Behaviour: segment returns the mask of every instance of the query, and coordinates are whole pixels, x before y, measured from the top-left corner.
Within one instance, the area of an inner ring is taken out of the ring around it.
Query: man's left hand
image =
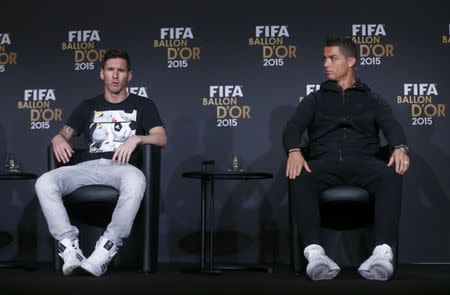
[[[127,164],[133,151],[135,150],[136,146],[140,143],[140,139],[139,137],[134,135],[135,136],[131,136],[118,147],[115,152],[112,158],[113,161],[116,161],[121,165]]]
[[[393,152],[391,156],[387,165],[388,166],[392,166],[395,162],[395,167],[396,173],[403,175],[409,168],[410,163],[409,156],[402,149],[396,148]]]

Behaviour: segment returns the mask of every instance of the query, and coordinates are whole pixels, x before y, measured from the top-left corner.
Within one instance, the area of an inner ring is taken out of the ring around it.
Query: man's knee
[[[138,196],[142,196],[146,188],[146,178],[142,171],[138,169],[137,169],[130,173],[127,173],[122,179],[121,192],[129,194]]]
[[[43,174],[37,179],[35,186],[35,190],[38,196],[39,197],[43,195],[47,192],[52,191],[54,190],[56,186],[54,177],[53,176],[50,172],[47,172]]]

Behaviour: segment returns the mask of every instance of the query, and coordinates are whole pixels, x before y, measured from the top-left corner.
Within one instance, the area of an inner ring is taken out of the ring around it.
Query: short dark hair
[[[119,49],[107,49],[105,53],[103,58],[102,67],[103,69],[105,65],[107,60],[109,59],[116,58],[121,58],[125,60],[126,60],[128,69],[129,72],[131,69],[131,63],[130,58],[127,52],[124,51]]]
[[[358,60],[358,50],[357,45],[350,37],[336,36],[331,36],[326,39],[325,43],[325,47],[338,46],[344,56],[349,57],[354,57]]]

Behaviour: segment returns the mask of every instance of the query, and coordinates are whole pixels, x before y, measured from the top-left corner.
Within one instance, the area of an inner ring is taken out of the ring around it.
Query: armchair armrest
[[[142,147],[142,169],[147,181],[147,187],[145,191],[142,204],[144,215],[144,224],[150,227],[144,232],[145,245],[149,245],[150,251],[144,249],[144,258],[143,273],[152,272],[156,271],[158,260],[158,246],[159,224],[159,211],[160,189],[161,152],[161,148],[157,146],[149,144],[144,144]]]
[[[76,148],[72,149],[74,150],[74,155],[70,159],[69,163],[63,164],[65,163],[58,163],[54,154],[53,148],[51,144],[47,147],[47,165],[48,171],[49,171],[62,166],[73,165],[80,162],[81,161],[81,157],[84,152],[86,152],[86,149]]]

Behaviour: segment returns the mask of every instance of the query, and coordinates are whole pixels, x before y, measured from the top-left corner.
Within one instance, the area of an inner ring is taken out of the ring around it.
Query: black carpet
[[[273,273],[269,273],[242,271],[225,271],[222,275],[200,274],[187,274],[179,271],[179,266],[160,266],[160,271],[150,274],[144,274],[138,273],[133,270],[115,269],[110,269],[107,274],[99,278],[89,276],[81,274],[69,277],[58,275],[47,265],[33,271],[18,269],[0,269],[0,294],[78,294],[82,295],[91,294],[121,294],[125,295],[138,294],[273,294],[279,295],[290,294],[423,294],[450,294],[450,265],[400,265],[396,274],[392,280],[385,282],[369,281],[363,278],[353,269],[344,269],[335,280],[315,282],[311,281],[304,275],[295,276],[284,266],[274,267]]]

